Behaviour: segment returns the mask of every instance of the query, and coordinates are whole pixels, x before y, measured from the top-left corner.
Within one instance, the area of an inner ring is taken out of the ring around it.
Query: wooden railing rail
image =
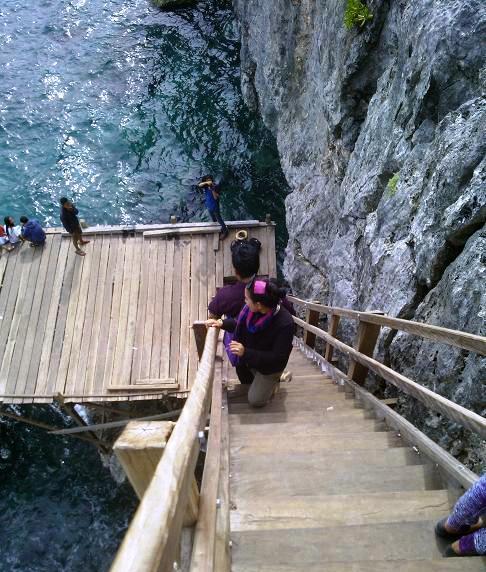
[[[422,337],[478,353],[482,355],[486,355],[486,337],[441,327],[403,319],[394,318],[374,312],[364,312],[328,306],[313,302],[309,302],[293,296],[288,296],[288,299],[297,305],[309,310],[331,316],[337,316],[349,318],[362,322],[390,328],[395,330],[402,331]]]
[[[194,472],[200,448],[198,433],[204,429],[210,404],[219,329],[211,328],[207,334],[204,349],[194,383],[189,396],[176,425],[171,434],[154,475],[140,503],[111,568],[111,572],[169,572],[179,568],[173,564],[178,561],[178,554],[183,521],[194,478]]]
[[[475,413],[463,407],[458,405],[410,379],[368,356],[363,354],[319,328],[310,325],[298,318],[294,317],[294,322],[305,330],[313,333],[318,337],[326,341],[336,349],[342,352],[351,359],[369,369],[401,390],[422,402],[430,408],[443,414],[450,419],[479,434],[482,438],[486,438],[486,419]]]

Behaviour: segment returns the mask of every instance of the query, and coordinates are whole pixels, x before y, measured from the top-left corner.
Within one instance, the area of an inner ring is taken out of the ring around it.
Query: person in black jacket
[[[80,245],[88,244],[90,241],[82,240],[82,230],[77,216],[78,210],[71,201],[64,197],[60,199],[61,208],[60,211],[60,219],[66,231],[71,234],[76,253],[81,256],[85,256],[86,253],[80,248]]]
[[[261,407],[267,404],[271,397],[289,360],[295,328],[291,314],[279,303],[284,292],[272,281],[255,278],[245,288],[245,304],[237,319],[229,318],[222,320],[209,319],[206,323],[208,327],[219,327],[234,334],[229,350],[238,358],[236,369],[241,384],[251,384],[248,391],[248,403],[255,407]]]

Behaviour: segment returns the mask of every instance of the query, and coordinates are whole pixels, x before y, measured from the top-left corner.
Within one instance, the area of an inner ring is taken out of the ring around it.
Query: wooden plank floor
[[[59,229],[49,229],[44,249],[30,248],[26,245],[0,256],[0,401],[7,403],[50,403],[59,393],[70,402],[101,401],[121,401],[158,398],[170,392],[183,398],[190,389],[197,367],[197,354],[190,327],[193,321],[205,319],[207,305],[225,276],[232,276],[230,245],[236,230],[244,229],[262,242],[261,273],[275,276],[275,226],[254,221],[229,223],[230,236],[223,242],[217,240],[217,225],[206,224],[159,226],[178,229],[179,234],[145,238],[142,232],[155,226],[137,226],[129,236],[124,235],[121,227],[103,227],[86,230],[91,241],[86,247],[86,257],[76,256],[69,238]],[[157,387],[162,383],[174,385],[174,389]]]

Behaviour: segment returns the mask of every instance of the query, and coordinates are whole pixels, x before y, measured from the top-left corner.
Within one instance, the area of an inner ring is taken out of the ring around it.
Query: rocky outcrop
[[[286,202],[289,237],[284,271],[294,290],[304,297],[321,299],[333,305],[385,311],[389,314],[483,334],[486,312],[484,238],[483,230],[486,219],[486,99],[486,68],[482,41],[486,27],[486,5],[480,0],[423,0],[419,2],[367,0],[374,17],[361,28],[348,30],[342,25],[346,0],[318,2],[311,0],[234,0],[241,27],[242,89],[248,104],[258,109],[276,137],[283,169],[292,190]],[[484,362],[476,355],[444,347],[432,351],[427,343],[396,335],[381,339],[381,353],[398,369],[480,413],[484,407]],[[436,418],[423,421],[423,426],[458,453],[460,440],[463,453],[472,441],[457,428]],[[416,419],[424,417],[406,400],[401,409]],[[477,470],[481,463],[474,455],[464,455]],[[454,433],[454,446],[446,440]]]

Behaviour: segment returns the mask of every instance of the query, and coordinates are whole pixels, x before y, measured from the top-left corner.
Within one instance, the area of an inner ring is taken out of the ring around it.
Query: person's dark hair
[[[258,273],[260,261],[261,242],[256,239],[252,238],[248,240],[235,240],[231,245],[232,264],[239,276],[244,279],[249,278]]]
[[[201,178],[201,182],[208,182],[213,181],[213,177],[210,175],[206,175]]]
[[[69,199],[65,197],[61,197],[63,198],[60,198],[60,203],[61,205],[65,205],[68,201],[69,203]]]
[[[4,219],[4,223],[6,227],[10,227],[10,228],[15,226],[14,224],[10,222],[11,216],[6,216]]]
[[[254,303],[260,302],[263,305],[270,308],[275,308],[286,295],[286,290],[280,287],[275,279],[264,280],[256,278],[246,286],[249,296]],[[258,293],[254,293],[256,288]],[[263,292],[259,292],[263,289]]]
[[[25,224],[26,223],[27,223],[29,219],[25,216],[21,216],[19,220],[20,220],[20,222]]]

